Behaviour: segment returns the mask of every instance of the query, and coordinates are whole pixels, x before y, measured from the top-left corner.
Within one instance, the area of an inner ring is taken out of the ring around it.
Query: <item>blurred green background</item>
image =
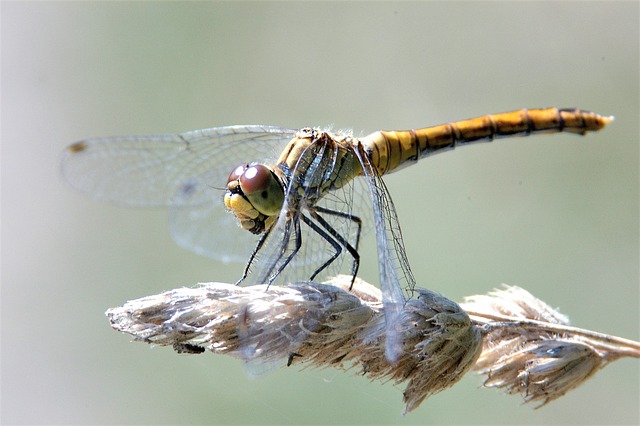
[[[111,330],[103,312],[130,299],[197,282],[236,280],[241,265],[223,265],[177,248],[167,232],[166,212],[129,209],[96,203],[66,187],[59,174],[59,156],[66,145],[85,137],[124,134],[168,133],[232,124],[269,124],[293,127],[330,125],[363,134],[380,129],[414,128],[524,107],[575,106],[617,117],[605,131],[585,137],[558,135],[500,141],[440,155],[387,178],[403,228],[406,246],[419,285],[440,291],[454,300],[487,291],[503,282],[523,287],[570,316],[574,325],[638,340],[639,336],[639,2],[263,3],[22,3],[2,2],[2,423],[148,424],[233,423],[310,424],[639,424],[640,371],[637,360],[618,360],[574,392],[538,411],[522,405],[521,399],[481,388],[481,378],[471,375],[402,418],[402,387],[369,381],[353,372],[283,369],[256,380],[248,379],[239,361],[218,355],[179,356],[169,349],[129,343],[129,338]],[[372,239],[363,248],[362,278],[378,283]]]

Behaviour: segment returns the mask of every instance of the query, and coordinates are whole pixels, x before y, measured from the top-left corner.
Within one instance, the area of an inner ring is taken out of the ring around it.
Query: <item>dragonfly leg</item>
[[[351,270],[352,277],[350,289],[352,289],[359,267],[360,256],[356,249],[325,220],[315,211],[310,211],[311,215],[322,227],[326,232],[321,229],[310,221],[305,220],[305,222],[317,232],[331,244],[336,248],[336,252],[332,258],[331,258],[315,271],[311,278],[312,279],[319,273],[333,262],[339,255],[342,251],[343,246],[353,258],[352,271]],[[356,223],[361,222],[358,217]],[[358,240],[359,238],[360,226],[358,232]],[[340,213],[346,217],[347,215],[341,212]]]
[[[271,230],[271,228],[264,232],[261,236],[256,246],[252,252],[250,257],[246,264],[241,277],[236,281],[235,285],[239,285],[247,278],[248,274],[257,254],[261,249]]]
[[[311,219],[304,215],[302,215],[302,218],[305,223],[328,242],[331,244],[335,251],[331,258],[326,261],[325,263],[315,270],[315,272],[311,275],[309,279],[312,280],[323,270],[331,264],[339,256],[342,251],[342,247],[339,242],[326,233],[324,230],[314,223]],[[312,216],[317,220],[316,215]]]
[[[357,227],[354,247],[356,251],[358,250],[362,227],[362,220],[357,216],[344,212],[337,210],[335,210],[320,206],[315,206],[315,211],[336,216],[345,218],[350,220],[354,222]]]
[[[268,285],[269,285],[275,280],[291,261],[293,257],[297,254],[301,247],[302,243],[302,239],[298,215],[294,215],[286,224],[278,256],[273,262],[262,281],[266,280]],[[293,222],[293,228],[295,232],[295,247],[278,268],[275,273],[271,274],[276,267],[277,264],[284,256],[289,244],[291,231],[291,225]]]

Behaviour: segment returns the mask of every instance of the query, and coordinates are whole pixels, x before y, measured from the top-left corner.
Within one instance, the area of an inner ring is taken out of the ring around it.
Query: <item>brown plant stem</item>
[[[467,313],[476,324],[482,327],[484,333],[492,332],[498,329],[505,329],[507,328],[519,330],[546,332],[575,337],[580,337],[587,342],[596,348],[604,349],[606,353],[605,357],[609,360],[625,357],[640,358],[640,343],[632,340],[567,325],[555,324],[536,320],[513,317],[506,315],[482,313],[465,310]]]

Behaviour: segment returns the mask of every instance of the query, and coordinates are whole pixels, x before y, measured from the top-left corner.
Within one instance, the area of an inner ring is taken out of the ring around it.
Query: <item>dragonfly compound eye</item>
[[[229,175],[227,183],[234,182],[232,181],[237,181],[244,172],[248,167],[248,163],[240,163],[239,165],[235,167],[233,171]]]
[[[263,165],[253,165],[245,170],[243,174],[239,177],[240,186],[245,196],[257,211],[267,216],[277,215],[280,211],[284,200],[284,192],[279,182],[269,168]]]

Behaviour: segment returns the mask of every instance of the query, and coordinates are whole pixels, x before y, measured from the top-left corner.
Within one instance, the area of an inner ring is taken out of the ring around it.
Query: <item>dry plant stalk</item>
[[[396,328],[403,345],[403,354],[394,365],[385,358],[385,325],[380,290],[358,279],[350,292],[351,277],[340,276],[328,284],[298,283],[287,287],[267,286],[240,287],[223,283],[207,283],[195,288],[182,288],[127,302],[123,307],[108,309],[107,315],[113,328],[133,336],[135,340],[174,348],[179,353],[200,353],[206,350],[246,360],[250,372],[258,373],[278,365],[301,365],[321,368],[334,367],[346,370],[356,368],[369,378],[408,384],[404,391],[405,413],[414,409],[429,396],[450,387],[472,368],[487,375],[485,385],[505,388],[508,393],[521,393],[527,401],[536,401],[543,405],[576,387],[608,362],[623,356],[640,357],[640,343],[567,327],[567,318],[521,289],[512,287],[483,296],[469,298],[463,307],[432,291],[420,289],[417,296],[405,304]]]
[[[503,285],[503,289],[494,291],[488,294],[468,297],[461,305],[476,323],[484,325],[483,351],[473,369],[486,375],[485,386],[503,388],[509,394],[521,394],[526,402],[536,402],[539,408],[560,397],[581,384],[610,362],[622,357],[640,358],[640,343],[633,341],[569,326],[570,319],[521,288]]]

